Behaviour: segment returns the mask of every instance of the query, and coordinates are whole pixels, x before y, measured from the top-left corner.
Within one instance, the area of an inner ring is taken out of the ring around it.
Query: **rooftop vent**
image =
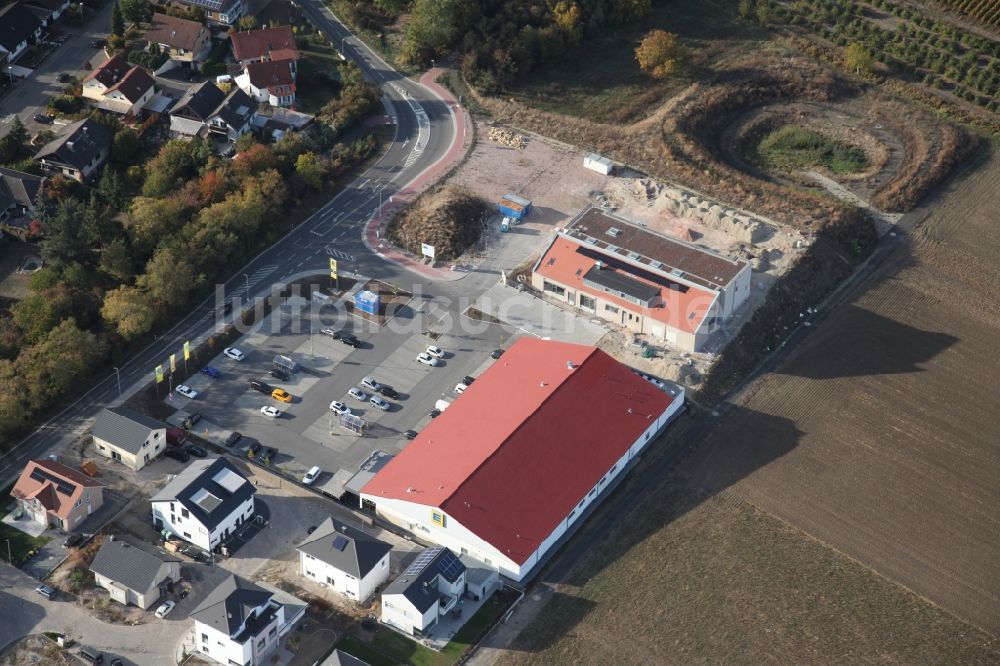
[[[630,259],[634,259],[635,260],[639,259],[640,255],[637,253],[633,251],[629,251],[627,255]]]
[[[685,272],[678,268],[675,268],[670,271],[670,274],[679,277],[683,277]]]
[[[595,268],[599,270],[600,270],[604,267],[604,263],[599,260],[595,262]]]
[[[613,245],[608,245],[606,249],[609,252],[613,252],[611,253],[617,252],[619,248],[617,246]]]
[[[622,230],[616,227],[611,227],[606,230],[606,234],[612,237],[617,237],[621,234]]]
[[[572,370],[576,368],[575,367],[574,363],[570,360],[568,360],[566,364],[568,370]]]
[[[661,262],[655,260],[651,260],[648,265],[652,268],[657,269],[661,268],[662,264]]]
[[[597,241],[597,239],[590,236],[585,236],[584,238],[584,242],[591,245],[595,245]]]

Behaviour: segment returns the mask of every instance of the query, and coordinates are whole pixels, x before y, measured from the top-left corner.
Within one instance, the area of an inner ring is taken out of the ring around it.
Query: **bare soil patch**
[[[28,279],[32,276],[30,272],[18,272],[26,258],[40,256],[40,249],[36,245],[24,242],[6,234],[0,240],[0,299],[20,300],[28,295]]]
[[[57,645],[53,640],[42,634],[38,634],[25,637],[9,648],[0,661],[0,666],[71,666],[81,663],[67,651]]]
[[[453,185],[443,185],[428,190],[421,194],[414,203],[389,222],[387,234],[393,243],[416,255],[420,256],[422,244],[434,246],[434,260],[450,260],[458,257],[475,244],[483,230],[485,221],[492,213],[492,208],[485,199],[480,198],[471,192]]]

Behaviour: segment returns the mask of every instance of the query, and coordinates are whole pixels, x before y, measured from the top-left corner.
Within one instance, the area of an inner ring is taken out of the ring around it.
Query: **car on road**
[[[35,588],[36,592],[45,597],[49,599],[53,598],[55,594],[55,590],[53,588],[43,584]]]
[[[330,410],[339,415],[351,415],[352,413],[349,407],[343,403],[338,401],[332,401],[330,404]]]
[[[198,392],[184,384],[176,386],[176,392],[185,397],[190,399],[194,399],[198,397]]]
[[[320,333],[329,336],[335,339],[339,339],[341,334],[342,333],[331,328],[324,328],[326,329],[321,329]]]
[[[383,411],[389,411],[390,407],[389,403],[377,395],[373,395],[370,399],[369,402],[372,406]]]
[[[265,394],[269,395],[273,392],[274,388],[268,384],[262,381],[258,380],[250,380],[249,385],[251,389]]]
[[[54,117],[44,114],[34,114],[33,119],[36,122],[42,124],[52,124],[54,120]]]
[[[173,600],[168,600],[158,607],[154,613],[156,617],[161,619],[163,618],[172,611],[176,604]]]
[[[492,359],[499,359],[504,352],[504,350],[502,349],[495,349],[490,355]]]
[[[368,397],[366,393],[355,387],[350,389],[348,393],[352,397],[360,401],[364,401],[368,399]]]
[[[201,368],[200,372],[212,378],[218,378],[221,376],[221,372],[218,369],[211,366],[206,366]]]
[[[244,352],[243,352],[237,348],[225,348],[223,354],[229,358],[236,361],[240,361],[244,360],[245,356]]]
[[[192,443],[188,443],[183,449],[192,456],[199,458],[203,458],[207,457],[207,452],[205,448],[199,446]]]
[[[355,348],[360,347],[361,343],[356,337],[351,334],[345,334],[342,334],[339,340],[344,344]]]
[[[282,402],[286,403],[290,403],[293,401],[293,397],[290,393],[285,390],[280,388],[276,388],[271,392],[271,397]]]
[[[261,407],[260,411],[263,416],[272,418],[276,418],[280,417],[281,412],[277,408],[273,406],[268,405]]]
[[[163,455],[167,457],[172,458],[181,462],[188,462],[190,459],[190,454],[184,449],[174,447],[176,448],[168,448],[164,450]]]
[[[367,376],[362,379],[361,383],[364,387],[369,389],[374,392],[379,392],[382,386],[382,385],[378,382],[371,376]]]
[[[320,467],[315,466],[308,470],[302,479],[302,483],[306,485],[311,485],[317,479],[321,472]]]
[[[64,72],[62,72],[57,75],[57,82],[62,83],[66,83],[71,79],[70,75]],[[65,41],[66,36],[62,36],[59,38],[63,41]]]
[[[226,447],[231,447],[237,443],[242,437],[241,433],[237,431],[233,431],[227,438],[225,443]]]
[[[257,441],[252,441],[247,448],[251,456],[255,456],[259,453],[263,446]]]
[[[433,367],[438,365],[439,363],[438,359],[426,352],[421,352],[416,358],[417,361],[423,364]]]
[[[438,347],[434,346],[428,346],[425,352],[433,356],[440,359],[445,358],[446,352],[442,349]]]
[[[103,48],[106,44],[106,40],[102,39],[95,39],[90,41],[90,46],[93,48]]]
[[[258,462],[265,464],[269,464],[271,462],[277,457],[278,453],[277,449],[273,447],[264,447],[260,452],[257,457]]]
[[[284,370],[280,368],[272,368],[269,372],[270,376],[283,381],[288,381],[289,377],[288,373]]]
[[[398,399],[398,394],[396,390],[390,386],[382,384],[378,390],[379,393],[384,396],[391,399]]]
[[[85,537],[83,534],[75,533],[68,536],[63,543],[63,547],[70,548],[75,547],[84,541]]]
[[[411,429],[404,432],[403,434],[406,439],[411,440],[415,439],[418,434],[418,432],[414,430]]]

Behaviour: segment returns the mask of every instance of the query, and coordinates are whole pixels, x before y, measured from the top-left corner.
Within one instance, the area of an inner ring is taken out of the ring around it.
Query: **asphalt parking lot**
[[[233,361],[220,353],[210,364],[222,373],[217,379],[198,373],[185,383],[200,393],[194,401],[175,393],[167,402],[182,411],[170,419],[178,423],[190,412],[199,412],[203,418],[194,428],[199,435],[222,444],[231,431],[239,431],[244,437],[234,448],[243,452],[252,440],[279,450],[272,464],[291,477],[298,478],[314,465],[324,471],[313,485],[338,498],[345,484],[375,449],[397,454],[408,442],[403,435],[406,430],[422,428],[438,399],[456,399],[453,388],[466,374],[476,375],[498,343],[492,336],[442,335],[434,341],[419,330],[401,332],[402,326],[387,326],[374,331],[343,311],[320,318],[306,311],[297,323],[276,310],[269,319],[280,318],[281,325],[271,326],[267,318],[261,330],[244,335],[234,345],[247,355],[243,361]],[[386,412],[347,395],[367,375],[396,389],[399,399],[386,399],[391,408]],[[328,406],[334,400],[342,402],[367,423],[361,436],[343,427]],[[275,355],[289,356],[302,367],[285,382],[268,376]],[[276,388],[283,388],[294,396],[290,405],[249,388],[250,379],[259,379]],[[437,367],[428,367],[415,360],[431,343],[445,350],[446,356]],[[352,331],[363,344],[355,349],[319,332],[324,328]],[[276,418],[264,417],[259,410],[267,404],[278,408],[282,414]],[[407,305],[397,316],[403,318],[414,315]]]

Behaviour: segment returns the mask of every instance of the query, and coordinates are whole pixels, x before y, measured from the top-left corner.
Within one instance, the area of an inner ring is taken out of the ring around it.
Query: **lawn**
[[[776,129],[763,137],[756,149],[758,161],[767,166],[787,171],[795,171],[820,166],[825,167],[835,174],[859,173],[867,167],[869,162],[864,152],[859,148],[827,137],[817,132],[800,127],[788,125]]]
[[[35,552],[51,540],[47,537],[33,537],[6,524],[0,523],[0,559],[6,560],[11,557],[15,566],[22,564]]]

